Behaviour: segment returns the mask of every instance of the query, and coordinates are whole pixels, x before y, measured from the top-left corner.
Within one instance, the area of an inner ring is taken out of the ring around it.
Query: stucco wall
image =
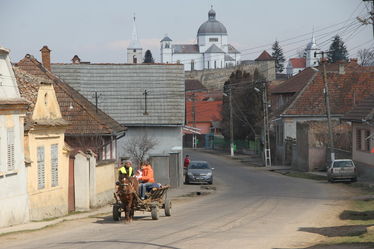
[[[99,163],[96,167],[96,202],[95,206],[102,206],[112,201],[113,199],[113,194],[115,183],[115,162],[113,161],[107,161],[109,162],[105,162]]]
[[[74,164],[74,173],[75,195],[75,210],[78,211],[85,211],[89,210],[90,206],[90,201],[89,170],[89,161],[87,157],[88,156],[83,153],[79,152],[75,157]]]
[[[32,162],[30,167],[28,167],[28,189],[30,197],[30,220],[37,220],[64,215],[68,213],[68,202],[67,198],[68,184],[68,155],[64,151],[64,129],[39,129],[37,130],[31,130],[28,134],[28,138],[29,156]],[[41,189],[38,188],[38,169],[37,148],[39,147],[44,147],[44,152],[45,186]],[[51,146],[56,143],[58,147],[58,182],[57,186],[52,186],[51,157]]]
[[[352,156],[354,161],[374,167],[374,153],[370,153],[370,151],[366,151],[358,150],[357,147],[356,141],[357,133],[357,129],[366,129],[366,130],[370,129],[370,133],[374,135],[374,127],[368,127],[370,126],[354,123],[353,122],[352,128],[353,126],[352,149]],[[374,138],[372,137],[370,141],[370,148],[374,148]]]
[[[0,227],[8,226],[27,222],[29,219],[28,199],[27,188],[27,173],[24,162],[23,130],[23,115],[17,114],[12,114],[4,115],[0,114],[0,204]],[[7,134],[6,129],[14,126],[15,136],[15,170],[11,172],[7,171],[6,159],[7,147]]]

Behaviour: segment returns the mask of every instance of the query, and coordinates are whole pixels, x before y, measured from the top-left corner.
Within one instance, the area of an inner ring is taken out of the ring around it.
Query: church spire
[[[131,41],[128,48],[131,49],[140,49],[141,47],[141,45],[138,39],[137,31],[136,26],[136,17],[134,12],[133,21],[133,29],[131,39]]]

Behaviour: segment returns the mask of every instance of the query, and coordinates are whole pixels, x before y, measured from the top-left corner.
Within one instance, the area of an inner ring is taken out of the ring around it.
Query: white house
[[[24,139],[24,119],[28,102],[20,97],[15,77],[9,57],[9,50],[0,46],[0,201],[1,205],[0,212],[0,227],[8,226],[29,221],[29,212],[27,188],[27,179],[24,154],[23,137]]]
[[[228,43],[228,34],[225,26],[216,19],[216,13],[212,8],[208,13],[208,20],[199,27],[197,34],[197,44],[173,44],[171,37],[166,36],[160,41],[161,45],[161,63],[171,63],[184,64],[184,71],[222,68],[234,66],[240,64],[240,52],[234,48],[231,44]]]

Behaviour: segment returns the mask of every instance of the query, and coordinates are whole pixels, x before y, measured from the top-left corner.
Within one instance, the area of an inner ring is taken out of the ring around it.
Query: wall
[[[118,171],[115,167],[116,165],[114,160],[109,160],[107,161],[103,161],[98,163],[96,167],[96,202],[95,206],[99,207],[107,204],[113,200],[113,195],[116,178],[115,180],[115,171]]]
[[[233,68],[215,69],[195,71],[185,71],[185,79],[193,79],[200,80],[204,86],[211,90],[223,89],[224,82],[228,80],[232,72],[239,70],[243,70],[251,73],[252,74],[256,68],[266,77],[266,79],[270,81],[275,79],[275,70],[274,61],[258,61],[251,64],[245,65],[240,65]]]
[[[151,165],[153,166],[155,181],[164,185],[165,184],[170,184],[170,176],[169,171],[170,173],[169,166],[169,155],[154,155],[150,157]]]
[[[118,140],[118,153],[119,157],[129,157],[128,153],[124,149],[128,141],[134,138],[139,138],[145,134],[156,141],[157,145],[150,151],[149,150],[149,155],[161,155],[168,156],[170,152],[176,151],[181,151],[183,142],[182,137],[182,127],[128,127],[128,131],[127,131],[125,136]],[[135,167],[138,165],[134,165]]]
[[[353,130],[352,135],[353,133],[352,142],[352,152],[353,160],[363,164],[369,165],[374,167],[374,154],[369,152],[370,151],[365,151],[357,150],[356,138],[357,136],[357,129],[366,129],[366,130],[370,129],[370,134],[374,134],[374,127],[368,127],[370,126],[354,123],[353,122],[352,128],[353,126]],[[370,142],[370,148],[374,148],[374,141],[373,136]]]
[[[85,211],[89,210],[90,206],[90,202],[89,171],[89,161],[86,154],[80,152],[75,156],[74,169],[74,173],[75,195],[75,210],[78,211]]]
[[[30,201],[30,220],[37,220],[65,215],[68,211],[68,161],[68,157],[67,153],[64,153],[64,129],[50,128],[39,128],[28,131],[28,139],[29,157],[31,161],[31,165],[28,169],[28,189]],[[52,186],[51,157],[51,145],[57,144],[58,148],[58,182],[57,186]],[[44,161],[45,177],[44,188],[40,189],[38,187],[38,167],[37,148],[40,147],[44,147]]]
[[[292,160],[294,164],[292,166],[293,169],[303,171],[308,171],[308,164],[309,160],[308,149],[309,151],[308,140],[309,142],[308,133],[309,125],[305,123],[299,123],[299,121],[296,125],[297,129],[296,133],[297,138],[296,143],[296,153],[293,155],[296,159]]]
[[[23,223],[29,221],[28,199],[27,188],[27,171],[25,167],[24,158],[23,133],[23,126],[24,120],[23,115],[19,114],[4,113],[0,113],[0,201],[1,205],[0,212],[0,227],[8,226]],[[14,126],[15,136],[15,171],[7,171],[6,159],[7,151],[7,136],[6,129]]]

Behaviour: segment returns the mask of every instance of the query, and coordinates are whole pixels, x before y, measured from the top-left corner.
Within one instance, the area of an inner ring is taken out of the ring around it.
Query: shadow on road
[[[345,243],[343,244],[325,245],[317,245],[305,248],[291,248],[294,249],[370,249],[374,248],[374,243]],[[290,248],[273,248],[276,249],[292,249]]]
[[[116,240],[87,240],[85,241],[75,241],[59,243],[59,244],[64,245],[68,246],[67,247],[75,245],[83,245],[87,246],[90,244],[95,245],[102,244],[102,245],[104,249],[107,245],[104,244],[111,244],[115,243],[119,245],[120,247],[126,245],[137,245],[152,246],[156,248],[161,248],[176,249],[180,249],[177,247],[175,247],[161,244],[151,243],[136,241]]]
[[[123,223],[123,220],[119,221],[114,221],[112,216],[93,216],[90,218],[93,218],[98,219],[93,223],[102,224],[110,224]],[[140,220],[145,221],[152,221],[150,215],[146,215],[142,216],[135,216],[132,222],[135,222]]]
[[[343,220],[370,220],[374,219],[374,211],[361,211],[363,212],[357,211],[346,210],[342,212],[339,217]]]
[[[367,227],[369,227],[372,225],[350,225],[346,226],[342,226],[326,227],[319,228],[309,227],[299,228],[299,232],[300,231],[319,234],[328,237],[338,237],[355,236],[359,236],[363,234],[367,233]]]

